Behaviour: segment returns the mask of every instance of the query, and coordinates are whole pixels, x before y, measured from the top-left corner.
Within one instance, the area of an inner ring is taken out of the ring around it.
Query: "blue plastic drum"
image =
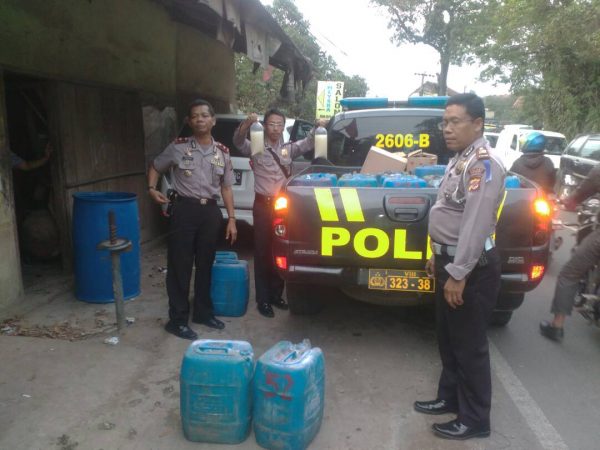
[[[75,279],[75,295],[77,299],[92,303],[109,303],[114,301],[112,282],[112,274],[111,257],[108,251],[97,251],[97,244],[109,238],[108,213],[114,211],[118,237],[130,240],[132,244],[131,250],[120,253],[121,270],[124,299],[130,299],[140,294],[140,237],[137,198],[135,194],[122,192],[78,192],[74,194],[72,229]]]

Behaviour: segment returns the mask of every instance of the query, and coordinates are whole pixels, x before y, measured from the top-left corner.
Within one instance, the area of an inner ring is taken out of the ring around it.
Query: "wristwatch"
[[[156,190],[156,186],[150,186],[152,185],[148,186],[148,190]]]

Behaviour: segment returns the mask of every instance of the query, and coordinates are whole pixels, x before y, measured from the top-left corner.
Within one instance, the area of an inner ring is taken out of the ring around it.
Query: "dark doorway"
[[[56,156],[52,144],[48,113],[48,81],[18,74],[4,73],[8,137],[8,142],[12,163],[16,219],[18,230],[20,254],[25,288],[32,285],[42,276],[58,272],[62,269],[61,256],[60,233],[53,210],[53,182],[51,168]]]

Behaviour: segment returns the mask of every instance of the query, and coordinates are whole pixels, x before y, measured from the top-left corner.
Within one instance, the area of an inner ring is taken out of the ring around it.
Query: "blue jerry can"
[[[257,443],[264,448],[271,449],[301,450],[307,447],[319,431],[323,416],[324,404],[325,372],[323,352],[318,348],[312,348],[308,339],[295,345],[288,341],[282,341],[278,343],[261,356],[257,363],[253,385],[254,403],[253,411],[254,419],[254,430]]]
[[[244,260],[223,259],[215,261],[212,266],[210,295],[213,303],[213,311],[216,316],[225,316],[236,317],[243,316],[246,311],[249,298],[249,274],[248,263]]]
[[[415,168],[414,172],[417,177],[422,178],[429,175],[442,176],[445,174],[446,166],[444,165],[427,165],[425,166],[420,166]]]
[[[312,173],[308,174],[301,175],[293,179],[290,184],[292,185],[309,186],[324,186],[331,187],[336,186],[337,182],[337,175],[329,173]]]
[[[182,426],[185,437],[190,441],[233,444],[243,442],[249,434],[251,419],[251,389],[254,364],[252,347],[249,343],[242,341],[197,340],[190,344],[184,355],[180,375],[180,402]]]
[[[516,176],[507,176],[505,179],[505,188],[520,188],[520,181],[518,177]]]
[[[338,187],[378,187],[378,183],[377,178],[375,175],[362,174],[358,173],[354,173],[350,174],[345,174],[340,177],[338,181]]]
[[[237,260],[238,256],[236,252],[232,251],[217,251],[215,255],[215,260],[222,260],[226,259],[231,260]]]

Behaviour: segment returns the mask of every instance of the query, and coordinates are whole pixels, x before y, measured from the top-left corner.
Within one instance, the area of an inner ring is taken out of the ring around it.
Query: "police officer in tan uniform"
[[[474,94],[458,94],[448,100],[441,126],[448,149],[456,152],[455,157],[450,160],[429,217],[429,232],[432,242],[433,257],[426,264],[427,273],[436,278],[436,323],[438,344],[443,367],[438,386],[437,399],[430,401],[415,401],[415,411],[428,414],[457,413],[457,418],[449,422],[433,425],[434,434],[444,438],[464,440],[469,438],[490,436],[491,378],[489,352],[486,331],[500,288],[501,267],[499,255],[494,242],[494,237],[498,209],[504,197],[505,167],[493,154],[483,136],[485,113],[483,101]]]
[[[188,325],[190,307],[189,302],[189,292],[192,269],[195,264],[195,278],[192,322],[218,329],[224,328],[224,323],[214,317],[212,301],[210,297],[211,271],[215,255],[219,230],[224,218],[216,202],[221,194],[228,214],[226,238],[235,243],[237,232],[235,222],[232,186],[234,179],[229,150],[212,138],[211,131],[216,122],[213,107],[206,101],[199,99],[192,102],[188,110],[187,121],[194,134],[189,138],[178,138],[156,157],[149,169],[148,186],[150,196],[157,204],[166,204],[169,200],[155,188],[160,174],[172,168],[173,189],[177,192],[169,225],[167,278],[166,282],[169,301],[169,321],[165,327],[167,331],[181,338],[193,340],[199,337]]]
[[[251,125],[259,119],[255,113],[250,114],[246,120],[242,122],[234,134],[233,141],[241,153],[251,157],[251,165],[254,173],[255,183],[255,199],[253,207],[254,235],[254,265],[256,298],[258,311],[265,317],[274,317],[273,306],[283,309],[288,309],[288,305],[282,297],[284,286],[284,282],[279,276],[274,265],[272,254],[272,238],[273,202],[280,189],[291,175],[293,159],[300,155],[314,149],[314,128],[305,139],[295,142],[284,143],[282,138],[285,125],[285,114],[275,109],[269,109],[264,116],[265,142],[265,149],[263,153],[251,156],[251,147],[250,142],[246,136]]]

